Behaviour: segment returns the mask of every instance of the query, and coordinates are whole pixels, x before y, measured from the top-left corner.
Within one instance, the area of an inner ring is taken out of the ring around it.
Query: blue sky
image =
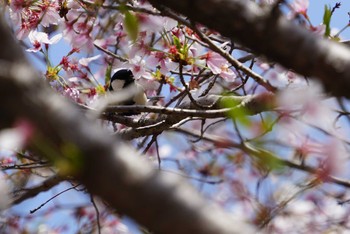
[[[341,7],[334,12],[331,22],[331,28],[335,28],[340,29],[342,28],[348,23],[349,19],[348,13],[350,10],[350,1],[346,1],[324,0],[310,0],[309,11],[308,9],[309,18],[310,16],[312,22],[315,26],[321,24],[323,20],[323,16],[324,8],[325,5],[328,5],[332,7],[338,2],[342,3],[341,4]],[[347,29],[346,31],[341,34],[341,37],[346,40],[350,40],[350,29]]]

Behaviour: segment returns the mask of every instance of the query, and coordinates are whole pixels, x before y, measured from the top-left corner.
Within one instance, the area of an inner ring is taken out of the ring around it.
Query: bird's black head
[[[119,89],[125,88],[126,87],[134,83],[134,77],[132,71],[128,69],[120,69],[122,70],[118,70],[112,77],[110,81],[109,90],[112,91],[116,91],[118,90],[114,90],[113,87],[112,83],[116,81],[116,83],[121,83],[117,81],[124,81],[120,88]]]

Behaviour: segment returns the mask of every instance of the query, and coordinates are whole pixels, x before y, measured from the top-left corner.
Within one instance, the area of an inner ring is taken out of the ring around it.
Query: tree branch
[[[319,171],[318,169],[307,165],[297,164],[299,163],[289,160],[280,158],[276,156],[272,153],[263,149],[259,149],[249,144],[240,144],[232,142],[229,142],[225,139],[218,136],[206,134],[201,134],[200,132],[193,129],[189,130],[181,128],[176,127],[171,130],[195,137],[199,137],[204,140],[221,145],[225,141],[225,147],[232,148],[240,149],[248,155],[253,156],[258,158],[265,157],[269,157],[277,163],[282,166],[286,166],[290,168],[296,169],[310,174],[316,175]],[[350,181],[348,180],[339,178],[335,176],[329,175],[327,179],[322,182],[329,183],[333,183],[350,189]]]
[[[32,198],[36,196],[40,193],[47,191],[65,180],[65,178],[55,175],[44,181],[39,185],[28,189],[24,192],[20,192],[17,196],[17,193],[16,196],[12,202],[12,204],[18,204],[30,198]]]
[[[185,102],[178,107],[173,108],[169,107],[155,106],[131,105],[133,106],[110,106],[106,108],[106,112],[116,112],[120,113],[127,112],[131,111],[141,113],[141,112],[156,113],[170,115],[174,116],[193,117],[214,118],[218,118],[227,116],[232,109],[239,108],[246,108],[247,111],[253,115],[265,111],[269,111],[273,110],[274,106],[274,95],[269,93],[261,93],[263,94],[240,96],[235,96],[209,95],[205,97],[198,98],[197,102],[198,102],[200,106],[195,105],[190,102]],[[223,100],[232,103],[237,103],[237,105],[232,107],[226,108],[222,108],[222,104],[221,104]]]
[[[162,9],[166,6],[196,22],[204,24],[225,36],[231,38],[252,49],[257,53],[265,55],[271,59],[276,61],[282,65],[295,71],[303,75],[318,78],[322,83],[326,91],[335,96],[342,96],[350,98],[350,54],[350,50],[344,45],[324,39],[319,36],[296,25],[287,19],[277,14],[271,14],[271,9],[267,8],[262,8],[252,1],[234,0],[209,0],[204,3],[198,0],[181,0],[177,1],[165,0],[149,0],[157,8]]]
[[[217,118],[229,116],[229,113],[233,110],[242,109],[249,114],[252,115],[266,111],[271,111],[275,106],[275,95],[268,93],[262,93],[262,94],[242,96],[232,96],[210,95],[198,99],[197,102],[200,106],[194,104],[190,101],[182,103],[178,108],[151,106],[112,106],[107,108],[107,112],[126,112],[130,111],[137,112],[149,112],[163,114],[155,120],[152,119],[149,125],[145,125],[148,120],[142,120],[143,126],[141,127],[134,127],[122,130],[117,133],[123,137],[123,138],[128,140],[149,135],[159,134],[166,130],[167,130],[180,121],[188,117]],[[222,101],[229,101],[229,103],[235,103],[238,105],[228,108],[222,108]],[[203,110],[198,108],[206,106],[208,108]]]

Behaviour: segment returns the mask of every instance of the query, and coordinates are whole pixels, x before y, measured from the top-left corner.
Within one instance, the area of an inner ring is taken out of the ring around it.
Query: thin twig
[[[195,106],[199,108],[203,108],[203,106],[202,106],[198,103],[197,102],[193,97],[189,89],[189,88],[184,79],[182,71],[183,71],[183,67],[182,62],[180,62],[179,71],[180,75],[179,73],[180,80],[185,89],[185,91],[190,100]]]
[[[96,212],[96,221],[98,230],[98,234],[101,234],[101,230],[100,217],[100,213],[96,204],[94,200],[94,198],[92,194],[90,196],[90,200],[93,205]]]
[[[161,160],[159,151],[159,147],[158,142],[156,137],[155,141],[156,151],[158,163],[158,169],[161,170]]]
[[[115,58],[123,62],[128,62],[129,60],[118,55],[108,50],[107,50],[96,44],[93,45],[98,49],[111,56],[114,58]]]
[[[33,210],[30,210],[30,214],[32,214],[39,210],[40,209],[44,206],[49,202],[55,198],[68,191],[74,189],[80,185],[81,184],[78,184],[76,185],[64,190],[57,194],[52,197],[45,202],[43,203],[38,207]]]

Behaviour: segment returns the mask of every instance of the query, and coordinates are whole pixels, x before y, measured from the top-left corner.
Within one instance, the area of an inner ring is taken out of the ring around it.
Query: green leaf
[[[60,175],[74,175],[80,173],[83,167],[84,158],[82,156],[81,152],[78,147],[70,143],[62,144],[61,151],[57,153],[60,155],[53,158],[54,164],[59,170]]]
[[[279,159],[275,156],[271,154],[271,153],[264,150],[261,150],[259,155],[258,160],[262,165],[270,170],[277,170],[281,171],[284,167],[284,166]]]
[[[254,145],[251,143],[244,143],[244,145],[247,151],[249,151],[249,154],[255,158],[260,165],[269,170],[275,170],[279,171],[283,170],[285,166],[283,162],[275,155],[271,152],[268,151],[258,146]]]
[[[326,27],[324,35],[325,37],[329,37],[330,35],[330,31],[331,31],[330,27],[330,23],[332,15],[332,12],[330,6],[325,5],[325,8],[323,18],[323,23]]]
[[[241,104],[240,106],[241,100],[237,99],[236,101],[234,98],[222,98],[221,101],[220,105],[225,108],[231,108],[229,112],[228,113],[228,117],[235,120],[242,125],[246,127],[249,127],[251,123],[250,119],[248,117],[248,112],[245,107],[244,108]]]
[[[106,70],[105,77],[105,84],[108,84],[111,78],[112,74],[111,75],[112,71],[112,66],[110,65],[108,65]]]
[[[179,52],[180,51],[181,51],[182,46],[180,41],[179,38],[174,35],[173,36],[173,40],[174,44]]]
[[[97,85],[95,89],[97,90],[95,91],[99,94],[103,94],[106,93],[105,87],[104,86],[99,84],[100,85]]]
[[[136,41],[138,35],[139,29],[139,23],[137,17],[133,14],[129,12],[131,11],[125,10],[124,13],[125,16],[124,21],[124,25],[127,32],[130,38],[134,41]]]

